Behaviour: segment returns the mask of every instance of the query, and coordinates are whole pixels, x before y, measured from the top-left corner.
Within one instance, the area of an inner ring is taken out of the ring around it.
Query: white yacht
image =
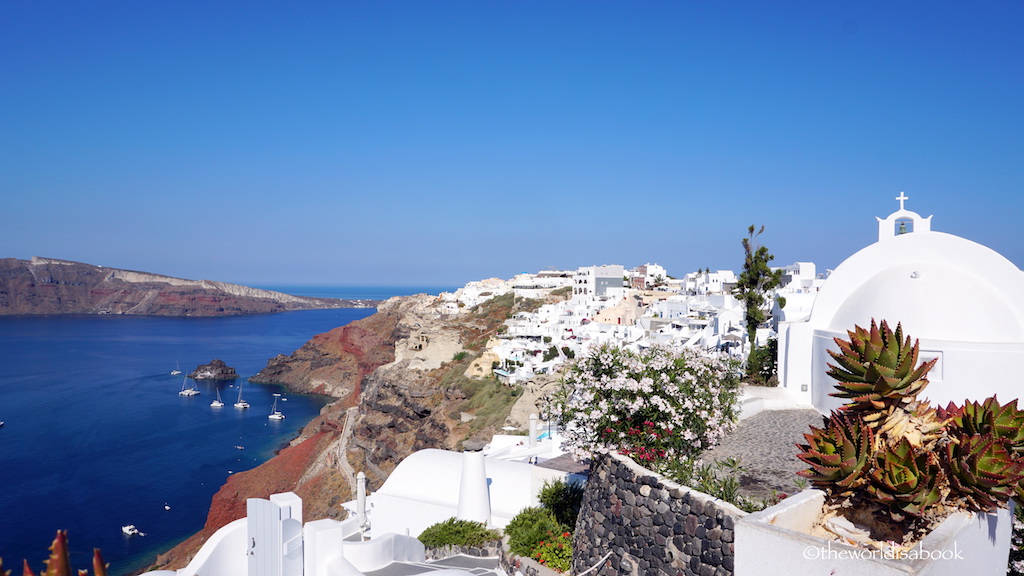
[[[210,406],[214,408],[219,408],[224,406],[223,402],[220,395],[219,386],[216,388],[217,398],[211,402]]]
[[[274,398],[275,397],[271,412],[268,417],[269,419],[276,420],[282,420],[286,417],[277,409],[278,398],[282,395],[278,393],[273,394]]]
[[[242,399],[242,383],[240,380],[239,385],[239,391],[238,398],[234,406],[235,408],[240,409],[246,409],[250,407],[249,403]]]

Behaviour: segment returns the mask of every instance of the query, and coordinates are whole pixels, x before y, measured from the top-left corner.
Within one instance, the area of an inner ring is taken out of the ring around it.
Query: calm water
[[[325,403],[323,398],[290,394],[278,405],[287,418],[278,422],[267,419],[275,393],[284,389],[244,382],[278,353],[292,353],[312,336],[373,313],[373,309],[344,309],[211,319],[143,317],[75,316],[0,318],[0,419],[6,422],[0,430],[0,552],[6,567],[17,567],[24,557],[39,570],[56,529],[68,529],[75,569],[89,567],[92,548],[101,548],[115,575],[146,566],[153,557],[203,527],[212,496],[231,474],[250,469],[265,461],[297,434]],[[198,382],[200,396],[179,397],[183,377],[168,374],[178,365],[186,372],[215,358],[222,359],[244,377],[234,382]],[[120,529],[124,524],[135,524],[146,536],[126,537]],[[234,409],[241,382],[250,410]],[[217,409],[209,407],[219,389],[227,406]],[[318,288],[327,295],[357,292]],[[391,296],[378,292],[374,298]]]

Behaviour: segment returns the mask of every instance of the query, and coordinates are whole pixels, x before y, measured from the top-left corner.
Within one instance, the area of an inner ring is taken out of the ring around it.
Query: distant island
[[[295,296],[273,291],[214,281],[181,279],[157,274],[111,268],[58,259],[34,257],[30,260],[10,258],[0,259],[0,315],[115,314],[128,315],[181,316],[223,316],[280,312],[309,309],[358,308],[374,308],[379,302],[372,300],[348,300]]]

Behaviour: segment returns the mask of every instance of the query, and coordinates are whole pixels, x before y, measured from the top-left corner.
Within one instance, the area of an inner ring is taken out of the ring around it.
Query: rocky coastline
[[[58,259],[34,257],[30,260],[7,258],[0,259],[0,315],[109,314],[167,316],[223,316],[279,312],[308,309],[353,308],[373,308],[377,301],[303,297],[227,283],[202,280],[189,280],[149,273],[117,269]]]
[[[517,398],[509,397],[509,404],[498,408],[493,416],[476,418],[469,398],[482,387],[495,386],[482,392],[490,396],[509,396],[511,389],[492,380],[468,379],[465,374],[473,359],[479,357],[489,339],[496,336],[506,317],[537,302],[496,298],[456,317],[439,313],[436,296],[420,295],[393,298],[381,304],[373,315],[316,336],[290,355],[275,356],[251,381],[284,385],[291,391],[326,395],[335,399],[280,453],[257,468],[232,475],[213,498],[204,529],[158,558],[152,569],[178,569],[184,567],[205,541],[220,527],[245,515],[246,499],[290,490],[302,497],[304,519],[341,518],[346,514],[339,505],[354,498],[355,473],[365,472],[371,492],[380,486],[399,461],[415,451],[426,448],[456,449],[464,443],[488,439],[506,424],[518,425],[508,412]]]

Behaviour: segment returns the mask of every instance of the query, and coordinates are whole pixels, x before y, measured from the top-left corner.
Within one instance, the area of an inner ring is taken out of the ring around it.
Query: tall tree
[[[755,226],[751,225],[748,230],[748,237],[741,240],[745,253],[745,260],[742,272],[733,291],[734,295],[745,304],[745,319],[750,348],[748,367],[752,366],[752,361],[756,346],[755,338],[757,327],[766,320],[765,306],[767,302],[766,293],[781,284],[782,269],[773,270],[767,265],[774,257],[766,247],[757,244],[757,239],[764,231],[764,225],[755,234]]]

